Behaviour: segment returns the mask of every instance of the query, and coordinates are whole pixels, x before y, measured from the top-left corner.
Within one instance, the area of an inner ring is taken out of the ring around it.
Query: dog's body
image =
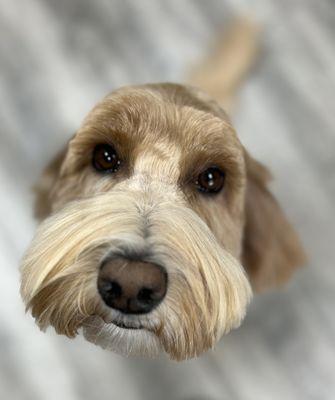
[[[109,95],[93,109],[67,147],[46,170],[38,190],[37,209],[39,217],[48,217],[41,225],[32,244],[23,261],[22,272],[22,296],[42,329],[52,324],[58,333],[75,336],[81,326],[88,340],[122,353],[151,355],[162,349],[175,359],[183,359],[197,355],[214,345],[221,335],[240,324],[251,296],[251,286],[257,289],[283,282],[303,259],[299,241],[267,187],[269,172],[248,154],[239,141],[226,114],[214,100],[195,87],[172,84],[151,84],[123,88]]]

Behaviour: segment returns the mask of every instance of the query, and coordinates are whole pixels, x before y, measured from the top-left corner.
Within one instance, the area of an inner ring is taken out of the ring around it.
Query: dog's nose
[[[104,302],[110,307],[128,314],[141,314],[148,313],[162,301],[166,293],[167,285],[167,275],[163,268],[155,264],[141,261],[135,261],[120,258],[111,260],[104,264],[100,270],[98,278],[98,290]]]

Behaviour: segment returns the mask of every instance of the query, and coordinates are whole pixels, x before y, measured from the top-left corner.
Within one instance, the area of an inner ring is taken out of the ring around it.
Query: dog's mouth
[[[161,346],[160,340],[155,333],[151,330],[149,321],[130,320],[114,315],[113,318],[102,318],[96,315],[92,315],[87,319],[83,325],[83,335],[87,340],[103,348],[125,355],[156,357],[163,349]]]
[[[125,324],[124,322],[114,320],[110,322],[120,328],[129,330],[133,330],[146,329],[141,325],[137,325],[137,326],[129,324]]]

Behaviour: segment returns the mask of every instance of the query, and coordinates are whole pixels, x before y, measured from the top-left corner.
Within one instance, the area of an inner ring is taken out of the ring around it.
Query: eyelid
[[[216,168],[226,173],[226,169],[218,163],[212,163],[208,162],[207,164],[203,164],[201,167],[201,169],[199,166],[195,166],[190,174],[189,173],[184,181],[185,184],[189,184],[195,182],[198,178],[200,174],[211,168]]]

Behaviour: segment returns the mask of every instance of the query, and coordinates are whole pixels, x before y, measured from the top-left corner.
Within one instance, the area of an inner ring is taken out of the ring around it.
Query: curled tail
[[[189,76],[189,83],[202,89],[214,98],[229,112],[233,105],[236,92],[244,78],[254,64],[256,60],[259,50],[259,37],[260,29],[257,24],[246,18],[237,18],[225,32],[218,39],[209,55],[190,71]]]

